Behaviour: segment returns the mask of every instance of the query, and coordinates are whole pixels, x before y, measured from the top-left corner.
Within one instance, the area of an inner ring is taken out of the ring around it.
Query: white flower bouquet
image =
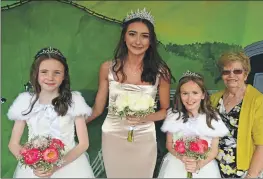
[[[156,105],[155,101],[152,97],[151,95],[143,93],[135,92],[126,92],[117,96],[115,102],[109,106],[109,111],[110,111],[116,115],[120,116],[122,119],[127,117],[128,116],[142,118],[150,114],[155,112]],[[132,128],[131,126],[128,135],[128,141],[131,142],[133,141],[133,133],[134,125]]]

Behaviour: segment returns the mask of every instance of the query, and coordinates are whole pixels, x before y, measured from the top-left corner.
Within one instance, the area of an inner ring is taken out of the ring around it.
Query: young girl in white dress
[[[38,135],[43,136],[49,136],[60,139],[65,145],[66,154],[63,159],[64,163],[59,167],[53,167],[50,171],[45,171],[41,168],[34,170],[28,167],[21,166],[21,163],[18,163],[13,178],[36,178],[40,177],[61,178],[94,178],[94,176],[88,159],[85,153],[89,146],[89,139],[85,119],[91,115],[92,110],[86,103],[84,99],[78,91],[72,92],[70,90],[69,70],[66,59],[61,52],[57,49],[49,47],[42,49],[36,54],[35,59],[31,67],[30,78],[33,88],[34,93],[24,92],[18,95],[8,111],[8,118],[15,121],[12,132],[9,144],[9,149],[15,157],[19,157],[21,148],[20,140],[26,124],[28,127],[28,140]],[[74,137],[75,135],[75,127],[79,143],[75,143]]]
[[[199,74],[187,71],[179,81],[176,91],[174,108],[167,111],[167,116],[161,129],[162,131],[167,133],[166,146],[169,152],[164,158],[160,170],[158,178],[187,178],[187,171],[192,173],[193,178],[221,178],[219,171],[218,165],[215,159],[218,153],[218,148],[219,138],[228,134],[228,130],[220,118],[218,114],[215,113],[210,104],[209,95],[204,85],[203,77]],[[197,160],[187,157],[177,156],[173,147],[176,140],[182,137],[187,137],[190,136],[197,136],[207,141],[209,146],[211,149],[206,160]]]

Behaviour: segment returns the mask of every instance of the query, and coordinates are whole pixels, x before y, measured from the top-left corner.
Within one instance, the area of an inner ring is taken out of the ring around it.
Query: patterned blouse
[[[227,114],[223,103],[223,99],[221,98],[218,103],[217,108],[222,119],[230,132],[227,136],[220,138],[219,145],[219,153],[216,159],[218,160],[219,167],[222,179],[223,178],[240,178],[247,172],[242,170],[237,170],[236,155],[237,139],[238,129],[239,117],[241,109],[242,103],[244,101],[242,101],[234,107]]]

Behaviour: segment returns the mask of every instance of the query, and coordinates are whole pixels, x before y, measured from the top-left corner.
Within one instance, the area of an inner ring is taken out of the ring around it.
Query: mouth
[[[191,102],[193,103],[185,103],[190,106],[195,104],[195,102]]]
[[[139,50],[143,49],[143,47],[139,47],[133,46],[131,47],[137,50]]]
[[[239,80],[234,79],[230,79],[228,80],[226,81],[231,83],[232,82],[237,82]]]
[[[51,86],[55,86],[57,84],[55,83],[45,83],[46,85]]]

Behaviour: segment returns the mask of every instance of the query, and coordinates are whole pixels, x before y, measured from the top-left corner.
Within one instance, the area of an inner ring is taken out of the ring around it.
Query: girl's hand
[[[185,164],[187,160],[187,157],[185,156],[176,156],[178,159],[182,161],[182,163],[184,163]]]
[[[186,171],[188,172],[195,173],[199,170],[200,170],[199,164],[197,160],[188,158],[187,160],[186,158],[185,167]]]
[[[35,175],[41,178],[42,177],[48,178],[53,175],[53,173],[57,171],[58,168],[55,166],[53,168],[47,171],[46,171],[42,168],[38,168],[34,170],[33,171]]]

